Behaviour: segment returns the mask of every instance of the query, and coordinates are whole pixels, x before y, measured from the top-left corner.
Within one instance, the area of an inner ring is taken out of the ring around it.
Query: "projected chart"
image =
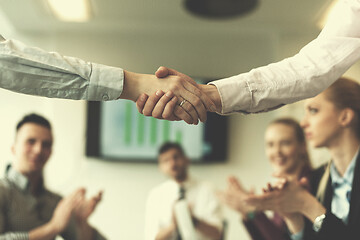
[[[129,101],[111,101],[111,102],[101,102],[100,135],[100,154],[106,157],[119,157],[131,159],[153,159],[157,157],[157,151],[160,145],[167,141],[171,141],[176,142],[182,145],[187,155],[193,159],[200,159],[203,153],[203,139],[204,125],[201,123],[197,126],[187,124],[183,122],[171,122],[164,120],[159,120],[139,114],[134,103]]]

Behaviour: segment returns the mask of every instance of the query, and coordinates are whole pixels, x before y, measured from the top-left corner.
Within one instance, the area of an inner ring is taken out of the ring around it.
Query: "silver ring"
[[[181,108],[186,101],[184,98],[180,103],[179,105]]]

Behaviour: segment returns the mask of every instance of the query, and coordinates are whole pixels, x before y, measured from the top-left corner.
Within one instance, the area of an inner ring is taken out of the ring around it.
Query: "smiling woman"
[[[302,178],[308,179],[312,168],[307,151],[305,137],[302,128],[298,122],[290,118],[279,118],[270,123],[265,132],[265,144],[266,154],[274,170],[273,174],[278,177],[298,180]],[[240,213],[243,219],[243,223],[251,236],[253,240],[258,240],[262,239],[271,240],[286,240],[290,238],[288,228],[293,232],[289,222],[301,218],[300,214],[291,214],[280,216],[280,214],[275,212],[273,219],[268,218],[266,214],[256,207],[248,205],[243,200],[253,194],[253,191],[248,191],[244,189],[238,180],[232,176],[228,180],[228,189],[222,194],[220,194],[221,198],[227,205]]]

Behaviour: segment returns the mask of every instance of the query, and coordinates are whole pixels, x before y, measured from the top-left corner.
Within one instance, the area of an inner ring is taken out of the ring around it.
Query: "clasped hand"
[[[193,79],[186,75],[169,68],[164,67],[160,67],[155,74],[157,78],[165,80],[169,86],[166,87],[167,91],[159,90],[150,95],[144,93],[139,96],[136,102],[136,104],[138,111],[146,116],[151,116],[160,119],[164,119],[174,121],[184,120],[187,124],[198,124],[199,120],[205,122],[207,118],[207,111],[215,112],[216,111],[221,112],[221,106],[220,97],[215,86],[211,85],[205,85],[197,84]]]

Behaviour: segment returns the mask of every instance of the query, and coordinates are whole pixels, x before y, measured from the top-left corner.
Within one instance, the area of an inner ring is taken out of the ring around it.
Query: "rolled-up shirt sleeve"
[[[0,234],[0,240],[29,240],[29,236],[27,232],[7,232],[9,233]]]
[[[27,94],[36,95],[54,98],[78,99],[98,101],[104,101],[117,99],[121,94],[123,87],[124,76],[123,69],[94,63],[87,62],[78,58],[63,56],[55,52],[47,52],[41,49],[34,47],[29,47],[16,40],[5,39],[0,35],[0,87],[13,91]]]
[[[216,86],[220,94],[222,105],[222,114],[226,114],[234,112],[251,113],[255,113],[272,110],[287,104],[307,98],[315,96],[333,83],[337,79],[360,58],[360,0],[340,0],[324,29],[317,38],[305,46],[299,53],[294,56],[266,66],[254,69],[249,72],[228,78],[218,80],[210,83]]]

